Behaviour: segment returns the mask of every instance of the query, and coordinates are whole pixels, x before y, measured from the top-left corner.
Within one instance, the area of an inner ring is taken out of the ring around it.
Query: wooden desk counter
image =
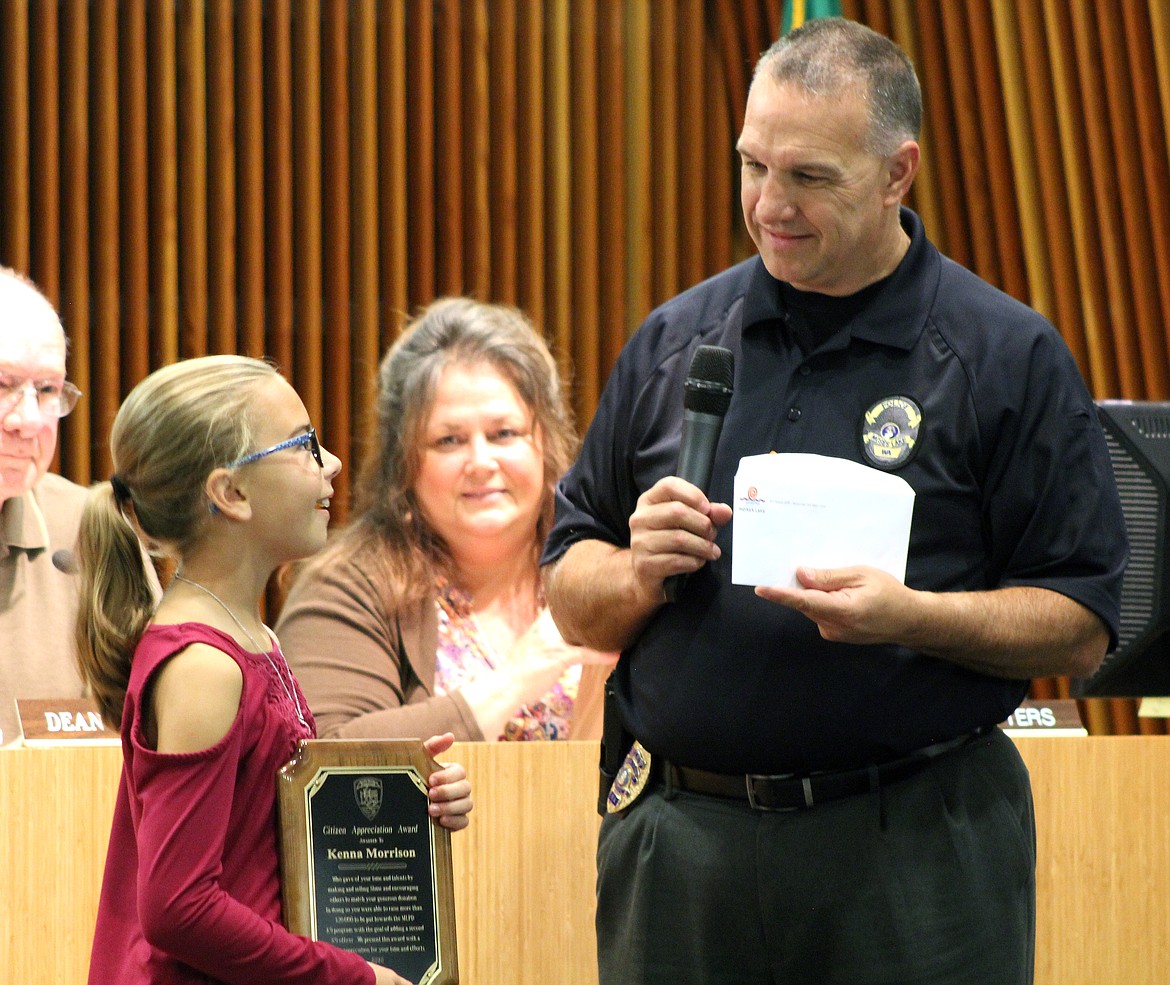
[[[1026,738],[1017,741],[1034,780],[1039,839],[1037,985],[1164,985],[1170,960],[1170,743],[1170,737]],[[570,742],[543,744],[460,744],[446,757],[466,764],[474,785],[476,805],[471,828],[453,837],[460,966],[464,985],[509,985],[519,980],[595,985],[593,907],[597,744]],[[5,888],[0,894],[0,985],[54,985],[84,981],[111,814],[120,768],[119,748],[0,749],[0,813],[6,832],[0,852]]]
[[[1121,736],[1075,738],[1022,737],[1016,741],[1031,774],[1038,821],[1036,985],[1159,985],[1170,975],[1170,736]]]

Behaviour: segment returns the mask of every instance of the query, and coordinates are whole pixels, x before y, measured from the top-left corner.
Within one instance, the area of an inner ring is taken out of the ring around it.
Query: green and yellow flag
[[[784,0],[781,27],[781,34],[785,35],[798,28],[807,21],[817,18],[837,16],[841,16],[841,8],[839,0]]]

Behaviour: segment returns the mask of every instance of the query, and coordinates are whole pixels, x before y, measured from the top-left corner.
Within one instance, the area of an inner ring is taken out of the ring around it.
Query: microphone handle
[[[683,434],[676,474],[707,493],[712,473],[716,449],[723,424],[723,416],[688,409],[684,411]],[[681,594],[687,578],[686,574],[669,575],[664,581],[664,593],[668,602],[675,602]]]
[[[719,415],[691,410],[685,410],[682,440],[676,474],[706,492],[711,479],[715,454],[724,419]]]

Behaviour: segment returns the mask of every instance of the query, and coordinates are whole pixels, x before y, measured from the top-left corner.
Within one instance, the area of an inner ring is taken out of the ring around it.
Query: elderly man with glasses
[[[54,308],[35,286],[15,271],[0,267],[0,733],[0,745],[20,740],[21,731],[15,703],[16,698],[76,698],[84,694],[74,655],[74,630],[78,593],[77,577],[72,573],[72,554],[87,490],[48,470],[55,453],[59,420],[74,408],[81,392],[66,380],[66,337]]]

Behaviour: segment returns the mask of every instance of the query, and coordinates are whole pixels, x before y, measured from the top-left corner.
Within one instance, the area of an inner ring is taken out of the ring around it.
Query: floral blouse
[[[501,664],[502,656],[495,652],[479,624],[466,593],[440,579],[437,585],[438,639],[435,685],[436,693],[449,693],[482,674],[492,672]],[[521,706],[506,724],[499,741],[515,741],[566,739],[570,737],[570,724],[581,673],[580,664],[573,664],[541,700]]]

